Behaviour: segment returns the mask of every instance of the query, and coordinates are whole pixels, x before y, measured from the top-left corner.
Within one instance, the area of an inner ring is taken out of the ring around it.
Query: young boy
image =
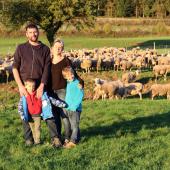
[[[29,123],[33,135],[34,143],[35,144],[40,144],[40,134],[41,116],[47,122],[49,127],[51,128],[50,130],[51,136],[54,139],[58,139],[57,138],[55,130],[56,129],[55,125],[52,120],[53,118],[51,104],[51,103],[54,105],[61,108],[66,107],[66,104],[63,102],[47,96],[46,92],[44,92],[42,98],[37,98],[36,95],[35,85],[36,85],[34,80],[30,79],[27,79],[24,83],[24,85],[28,93],[26,96],[22,96],[20,99],[18,107],[18,111],[21,117],[21,119]],[[56,141],[54,140],[53,141],[53,145],[59,145],[54,143]],[[51,126],[54,126],[52,129]],[[50,122],[50,126],[49,124]]]
[[[62,71],[63,76],[67,81],[66,94],[65,101],[67,105],[67,107],[65,110],[65,116],[63,116],[63,120],[65,132],[65,140],[64,147],[67,148],[75,147],[79,139],[79,128],[80,114],[82,110],[82,102],[84,94],[84,92],[80,84],[79,85],[79,80],[75,78],[74,72],[72,68],[69,66],[67,67],[65,67]]]
[[[40,115],[42,111],[42,102],[41,98],[37,98],[36,96],[35,85],[35,81],[34,81],[30,79],[24,82],[24,84],[26,89],[28,93],[27,97],[26,95],[26,100],[28,108],[29,116],[30,114],[30,119],[29,124],[33,134],[34,144],[40,144],[40,127],[41,117]]]

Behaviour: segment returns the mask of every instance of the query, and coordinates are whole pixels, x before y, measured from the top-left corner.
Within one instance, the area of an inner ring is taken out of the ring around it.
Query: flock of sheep
[[[123,48],[115,48],[109,47],[111,48],[101,48],[90,50],[80,50],[76,51],[66,52],[65,55],[71,59],[73,64],[74,68],[78,70],[83,70],[88,73],[91,71],[112,70],[116,71],[121,70],[123,71],[122,78],[114,81],[105,80],[97,78],[95,80],[95,84],[94,91],[93,100],[96,100],[102,98],[103,100],[107,98],[112,99],[114,98],[119,99],[123,99],[129,96],[134,95],[139,95],[140,99],[142,99],[142,94],[145,93],[151,92],[151,96],[152,100],[157,96],[166,96],[168,100],[170,97],[170,84],[157,84],[157,80],[159,76],[163,76],[165,81],[167,79],[167,75],[170,71],[170,55],[158,55],[156,51],[148,49],[143,50],[139,48],[134,48],[131,50],[127,51]],[[148,84],[143,84],[139,82],[135,82],[137,77],[143,69],[149,69],[153,70],[153,75],[155,78],[155,84],[150,85]]]
[[[108,98],[111,99],[115,98],[118,99],[123,99],[129,96],[134,95],[139,95],[140,99],[142,99],[142,94],[151,91],[151,98],[153,99],[157,96],[166,96],[168,100],[170,97],[170,83],[162,84],[157,84],[157,80],[160,76],[164,77],[165,82],[167,77],[167,75],[170,71],[170,55],[158,55],[155,50],[147,49],[143,50],[138,47],[131,50],[127,50],[124,48],[115,48],[111,47],[109,48],[104,47],[104,48],[88,49],[65,51],[63,54],[71,60],[74,68],[79,71],[83,71],[87,73],[97,71],[97,72],[105,70],[112,70],[116,71],[120,70],[123,71],[122,76],[120,79],[114,81],[112,80],[105,80],[97,78],[95,79],[95,83],[93,99],[96,100],[101,98],[104,99]],[[8,56],[4,59],[0,59],[0,78],[5,76],[7,82],[10,75],[12,75],[12,69],[13,57]],[[149,69],[153,70],[153,75],[155,78],[155,83],[151,85],[143,84],[139,82],[135,82],[137,77],[143,69]]]
[[[12,56],[8,55],[10,56],[6,56],[4,59],[0,59],[0,79],[4,80],[5,78],[6,80],[7,84],[9,80],[9,78],[13,76],[12,73],[12,66],[13,60],[14,60]]]

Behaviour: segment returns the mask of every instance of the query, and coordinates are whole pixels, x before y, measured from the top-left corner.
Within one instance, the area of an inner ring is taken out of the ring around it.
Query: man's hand
[[[44,86],[44,84],[42,82],[37,89],[36,92],[36,94],[37,98],[41,98],[43,94]]]
[[[27,90],[26,89],[23,85],[20,85],[19,88],[20,96],[27,96],[28,94]]]

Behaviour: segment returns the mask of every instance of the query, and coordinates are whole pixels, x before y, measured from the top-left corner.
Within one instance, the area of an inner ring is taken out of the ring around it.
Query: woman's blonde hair
[[[60,43],[62,46],[62,52],[64,49],[64,42],[60,39],[55,39],[52,45],[51,50],[51,60],[53,60],[53,58],[52,49],[55,43]]]
[[[55,43],[59,43],[62,44],[63,49],[61,50],[64,50],[64,43],[61,39],[57,38],[59,39],[55,39],[52,46],[53,47]]]

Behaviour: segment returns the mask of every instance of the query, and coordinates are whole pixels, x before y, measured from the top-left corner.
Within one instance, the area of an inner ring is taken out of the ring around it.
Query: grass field
[[[148,37],[128,38],[107,38],[81,37],[77,37],[73,36],[71,37],[60,37],[64,40],[65,44],[65,48],[66,50],[75,49],[90,48],[88,49],[99,47],[105,47],[103,46],[110,47],[121,47],[130,48],[136,46],[140,46],[144,48],[148,48],[146,47],[153,48],[154,41],[157,49],[159,53],[168,53],[169,50],[170,52],[170,37]],[[26,41],[25,37],[22,37],[18,38],[0,38],[0,55],[11,54],[15,51],[17,45]],[[44,35],[39,39],[41,40],[48,45],[49,45],[47,40]]]
[[[80,143],[76,148],[68,150],[66,149],[57,149],[50,147],[48,130],[44,122],[42,122],[42,138],[43,144],[39,146],[27,147],[24,146],[22,127],[19,116],[17,113],[17,109],[18,95],[16,91],[16,86],[14,82],[10,82],[9,86],[2,83],[0,85],[0,155],[0,169],[5,170],[19,169],[26,170],[38,170],[42,169],[49,170],[53,169],[60,170],[80,170],[84,169],[93,170],[114,170],[146,170],[144,169],[153,170],[163,169],[168,170],[170,166],[170,102],[164,98],[158,98],[157,100],[151,101],[146,95],[141,102],[138,97],[129,98],[125,100],[117,100],[95,101],[87,100],[83,102],[83,111],[81,115],[81,121],[80,125],[82,138]],[[85,79],[85,91],[86,91],[93,86],[93,77],[109,78],[110,79],[116,76],[120,76],[120,72],[117,74],[112,71],[107,72],[80,75]],[[152,80],[152,73],[144,70],[138,80],[144,82]]]
[[[81,121],[80,125],[82,138],[80,143],[76,148],[68,150],[63,148],[57,149],[51,147],[48,130],[44,122],[42,122],[42,137],[43,144],[39,146],[27,147],[24,144],[22,126],[17,110],[18,96],[16,85],[13,81],[8,84],[0,83],[0,152],[0,170],[40,170],[42,169],[49,170],[53,169],[58,170],[83,170],[81,169],[96,170],[142,170],[149,169],[157,170],[161,169],[169,170],[170,164],[170,102],[164,98],[159,98],[152,102],[146,94],[141,102],[137,96],[124,100],[115,100],[97,101],[85,100],[83,103],[83,111],[81,115]],[[62,37],[65,43],[66,50],[72,49],[93,48],[106,46],[125,47],[132,47],[137,45],[146,46],[153,46],[154,41],[159,48],[159,53],[167,53],[169,49],[164,49],[160,46],[164,44],[170,45],[170,37],[132,38],[99,38],[77,37]],[[107,79],[112,79],[121,76],[120,72],[116,73],[112,71],[105,72],[85,74],[79,73],[85,81],[85,92],[86,96],[91,95],[94,84],[93,79],[96,77]],[[20,38],[16,38],[4,39],[0,38],[0,54],[13,53],[18,44],[25,41],[24,37]],[[138,81],[145,83],[152,81],[152,73],[149,71],[143,71]],[[41,40],[47,44],[47,40],[43,37]],[[159,82],[163,83],[162,78]]]

